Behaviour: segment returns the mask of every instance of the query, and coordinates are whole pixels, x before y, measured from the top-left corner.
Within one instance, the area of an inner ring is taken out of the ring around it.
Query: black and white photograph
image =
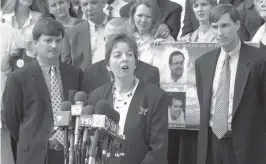
[[[0,119],[0,164],[266,164],[266,158],[266,36],[266,0],[0,0],[0,58],[1,62]]]

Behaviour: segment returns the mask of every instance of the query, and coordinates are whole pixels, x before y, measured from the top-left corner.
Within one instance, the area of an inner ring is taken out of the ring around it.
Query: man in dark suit
[[[256,12],[254,7],[253,0],[212,0],[218,2],[218,4],[230,3],[231,4],[236,8],[237,8],[240,13],[241,19],[241,27],[239,31],[239,35],[241,39],[247,41],[251,40],[254,34],[260,26],[262,24],[261,20]],[[185,13],[183,24],[184,24],[182,30],[182,36],[183,36],[196,30],[199,26],[198,20],[196,18],[193,9],[192,1],[190,0],[186,0]]]
[[[107,0],[79,0],[80,5],[83,13],[83,17],[87,20],[71,28],[66,31],[66,37],[64,38],[64,42],[62,54],[61,59],[62,61],[75,66],[82,69],[83,71],[87,68],[92,64],[103,59],[104,59],[104,30],[105,26],[108,21],[108,17],[106,15],[103,11],[103,9],[107,2]]]
[[[84,71],[84,77],[82,90],[86,92],[87,93],[89,93],[95,89],[110,82],[111,80],[112,75],[110,73],[107,69],[104,60],[102,60],[96,63],[95,63],[89,68]],[[159,86],[160,79],[159,72],[158,68],[138,60],[136,62],[136,66],[135,73],[136,77],[140,79],[141,81],[154,84],[158,86]],[[109,21],[106,25],[105,30],[105,40],[109,40],[113,36],[119,33],[127,33],[127,22],[125,19],[121,18],[113,18],[113,19]]]
[[[240,41],[237,32],[240,27],[240,16],[238,11],[231,5],[218,5],[210,12],[210,21],[212,25],[212,29],[221,48],[212,51],[198,58],[195,63],[196,75],[196,83],[201,112],[200,115],[200,124],[198,144],[198,164],[249,164],[253,163],[260,164],[264,164],[266,160],[266,143],[266,112],[265,107],[266,95],[265,96],[266,65],[265,58],[261,50],[247,45]]]
[[[64,160],[62,140],[63,134],[61,130],[54,127],[54,112],[59,110],[61,102],[68,100],[68,94],[69,90],[80,90],[82,79],[82,71],[70,65],[64,63],[60,63],[58,59],[60,55],[62,44],[62,40],[64,36],[64,28],[61,23],[51,18],[43,18],[37,22],[33,29],[33,36],[37,53],[37,59],[32,63],[14,71],[8,76],[3,96],[3,103],[5,123],[12,136],[17,141],[17,164],[63,164]]]
[[[176,3],[172,2],[168,0],[153,0],[156,1],[159,7],[160,11],[159,27],[157,32],[156,35],[157,36],[161,35],[166,38],[165,34],[166,32],[166,31],[162,29],[165,29],[165,27],[168,27],[171,36],[176,40],[177,37],[180,29],[181,24],[181,20],[182,6]],[[133,6],[134,2],[132,2],[128,4],[121,8],[120,13],[121,17],[129,17],[131,7]]]

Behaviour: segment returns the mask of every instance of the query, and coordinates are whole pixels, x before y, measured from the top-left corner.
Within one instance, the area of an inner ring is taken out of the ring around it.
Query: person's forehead
[[[176,104],[174,105],[178,104],[182,104],[182,101],[178,99],[172,99],[172,103],[173,105]]]
[[[62,34],[61,33],[57,36],[46,35],[44,34],[40,35],[40,38],[45,39],[61,39],[62,38]]]
[[[184,61],[184,58],[182,54],[177,54],[173,56],[172,59],[172,63],[179,61]]]
[[[230,14],[228,13],[224,13],[226,14],[223,14],[217,22],[213,22],[212,25],[219,25],[223,24],[234,23],[234,22],[231,18]]]

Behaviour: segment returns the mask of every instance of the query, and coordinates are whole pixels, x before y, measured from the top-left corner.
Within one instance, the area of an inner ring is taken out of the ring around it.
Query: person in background
[[[215,49],[196,59],[195,64],[195,70],[197,91],[200,108],[200,123],[198,139],[198,151],[197,164],[248,164],[253,163],[260,164],[264,164],[266,160],[266,149],[265,140],[266,126],[265,122],[266,118],[265,112],[266,92],[266,66],[266,61],[265,54],[261,49],[250,46],[244,43],[239,39],[238,32],[241,26],[239,13],[232,5],[226,4],[215,6],[210,13],[210,20],[214,34],[221,48]]]
[[[46,0],[47,6],[50,12],[55,18],[57,20],[65,27],[65,29],[72,27],[77,24],[82,22],[84,20],[70,16],[69,10],[70,8],[70,1],[68,0]]]
[[[127,4],[129,4],[123,0],[108,0],[107,4],[104,9],[104,11],[106,14],[107,15],[110,17],[114,18],[118,17],[122,17],[120,15],[120,9]]]
[[[167,68],[167,66],[162,64],[162,61],[165,60],[165,54],[169,46],[165,45],[163,45],[163,42],[174,42],[174,39],[173,39],[170,34],[166,39],[161,38],[157,38],[156,39],[155,34],[158,28],[157,24],[156,24],[158,16],[158,8],[156,4],[149,0],[137,0],[135,4],[132,7],[131,11],[128,25],[129,27],[129,32],[133,34],[137,43],[138,47],[138,59],[151,65],[155,66],[159,69],[160,73],[160,76]]]
[[[158,18],[159,18],[156,23],[159,25],[155,35],[155,38],[167,38],[169,34],[175,39],[177,38],[180,28],[181,24],[181,20],[182,6],[176,3],[172,2],[168,0],[149,0],[152,2],[156,3],[156,4],[159,8],[158,14]],[[135,0],[121,8],[120,13],[121,17],[130,17],[130,13],[131,9],[135,2]]]
[[[82,19],[83,15],[83,13],[79,4],[79,0],[70,0],[70,14],[71,12],[74,17]]]
[[[252,42],[260,43],[261,41],[261,44],[266,45],[266,23],[264,23],[258,30],[252,40]],[[256,8],[260,15],[260,17],[266,21],[266,0],[254,0],[254,5],[255,3]]]
[[[13,37],[12,42],[14,42],[16,46],[11,48],[16,48],[9,51],[10,54],[4,54],[1,68],[1,72],[3,72],[7,75],[15,69],[25,65],[25,61],[27,63],[36,58],[35,50],[33,45],[32,34],[32,30],[36,22],[40,19],[42,15],[39,11],[38,4],[38,0],[7,0],[1,9],[0,18],[1,22],[8,26],[13,27],[14,36],[20,36],[18,37]],[[16,153],[16,143],[13,138],[11,138],[14,157],[16,158],[15,151]],[[20,60],[18,67],[17,65],[17,61]],[[0,31],[3,33],[6,31]],[[10,40],[5,40],[8,42]],[[31,9],[35,8],[36,10]]]
[[[171,103],[169,104],[168,111],[168,120],[169,124],[185,125],[185,105],[184,101],[175,97],[172,97]]]
[[[3,96],[4,117],[6,125],[12,136],[17,143],[17,160],[16,164],[64,164],[63,145],[63,130],[54,128],[54,113],[59,110],[60,105],[62,101],[67,101],[69,90],[81,90],[82,77],[83,75],[81,70],[65,63],[59,62],[59,56],[61,52],[62,40],[64,36],[64,28],[62,24],[56,20],[51,18],[41,18],[36,24],[33,29],[33,36],[37,53],[37,59],[26,67],[24,67],[13,72],[8,76]]]
[[[16,45],[13,41],[14,37],[16,37],[14,31],[14,29],[6,24],[0,22],[0,29],[1,33],[0,42],[0,50],[1,70],[1,79],[0,102],[0,106],[1,120],[0,124],[1,136],[0,135],[1,141],[1,146],[0,155],[1,153],[0,163],[13,164],[14,164],[14,156],[11,145],[11,139],[10,134],[8,130],[5,125],[5,122],[3,117],[2,96],[5,86],[7,76],[6,75],[4,71],[5,70],[6,70],[5,65],[7,64],[9,68],[9,56],[12,52],[12,50],[16,49]]]
[[[83,90],[87,93],[89,93],[95,89],[112,81],[112,77],[110,73],[107,69],[105,64],[105,60],[102,60],[98,62],[93,64],[92,64],[90,68],[89,68],[84,71]],[[136,63],[136,68],[134,72],[135,76],[141,81],[159,86],[160,77],[158,68],[141,61],[137,60]],[[105,30],[105,41],[109,40],[115,35],[123,33],[126,34],[128,33],[127,28],[127,22],[125,19],[121,18],[113,18],[113,19],[109,21],[106,25]]]
[[[99,100],[106,100],[114,110],[120,113],[119,130],[119,134],[124,134],[126,138],[123,145],[123,150],[125,156],[118,158],[110,158],[109,163],[112,164],[138,164],[142,163],[157,164],[167,164],[168,128],[168,118],[167,111],[169,100],[167,93],[157,86],[140,81],[134,74],[134,70],[136,69],[137,53],[137,46],[135,40],[123,33],[115,36],[106,42],[106,52],[105,63],[108,71],[112,72],[113,81],[96,89],[90,93],[88,102],[94,107]]]
[[[238,31],[241,40],[246,41],[250,41],[259,27],[261,26],[262,22],[259,16],[256,12],[253,2],[255,0],[212,0],[217,2],[217,4],[232,4],[240,13],[240,18],[241,26],[239,32]],[[184,25],[182,29],[182,36],[184,36],[194,31],[199,27],[199,23],[197,20],[194,12],[192,12],[193,8],[193,7],[190,2],[192,0],[186,0],[186,4],[185,15],[183,23]]]
[[[64,42],[61,59],[62,61],[75,66],[82,69],[83,71],[87,68],[89,68],[92,64],[104,59],[104,51],[105,53],[104,45],[105,41],[104,40],[104,32],[105,26],[108,21],[108,17],[106,15],[103,11],[103,9],[107,2],[107,0],[79,0],[80,5],[83,12],[83,16],[87,19],[81,23],[74,26],[66,31],[66,37],[64,38]]]
[[[216,6],[216,1],[212,0],[189,0],[192,2],[193,10],[199,23],[199,27],[194,31],[182,37],[181,40],[187,42],[198,42],[205,43],[216,42],[215,38],[211,30],[211,25],[209,21],[209,13],[214,6]]]

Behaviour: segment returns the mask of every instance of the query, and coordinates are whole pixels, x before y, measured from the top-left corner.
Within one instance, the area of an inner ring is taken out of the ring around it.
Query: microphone
[[[79,123],[80,127],[85,127],[84,131],[83,136],[81,147],[81,157],[82,163],[85,163],[86,153],[86,147],[88,144],[89,130],[92,130],[92,126],[91,128],[92,122],[92,116],[94,113],[94,108],[90,105],[88,105],[84,107],[82,114],[80,117],[80,121]]]
[[[70,136],[69,135],[70,139],[68,140],[70,140],[69,153],[69,164],[73,164],[74,160],[74,138],[73,125],[73,121],[70,127],[69,126],[70,132],[69,130]],[[77,90],[70,90],[69,93],[69,103],[70,101],[72,105],[73,104],[75,103],[74,98],[74,97],[77,92]]]
[[[84,105],[87,100],[87,96],[85,92],[81,91],[80,91],[76,93],[74,97],[75,105],[72,105],[71,108],[71,115],[76,117],[75,121],[74,138],[74,149],[76,152],[78,147],[79,131],[79,122],[80,116],[82,112]]]
[[[110,135],[105,135],[103,141],[102,156],[103,160],[105,160],[110,157],[110,148],[113,142],[114,137],[110,137]],[[111,122],[110,128],[112,129],[116,128],[115,125],[119,125],[118,124],[120,120],[120,116],[119,112],[115,111],[112,107],[111,110],[112,108],[112,113],[111,118],[109,118]]]
[[[74,97],[77,92],[77,90],[70,90],[69,93],[69,102],[70,100],[71,104],[74,104],[75,103],[74,98]]]
[[[60,127],[62,127],[64,131],[64,151],[65,163],[67,162],[68,146],[68,126],[70,125],[71,119],[70,111],[71,109],[71,102],[67,101],[63,101],[61,104],[60,109],[60,111],[55,112],[55,118],[56,116],[55,122],[55,126]]]
[[[95,108],[95,114],[93,116],[92,127],[94,127],[96,128],[92,141],[91,146],[89,152],[89,164],[91,164],[95,163],[95,161],[97,150],[98,149],[97,145],[99,141],[100,136],[101,136],[100,132],[101,132],[99,128],[98,127],[102,125],[102,121],[97,118],[98,114],[99,116],[101,115],[105,117],[105,119],[107,115],[108,116],[110,117],[112,115],[111,110],[111,108],[107,101],[103,100],[101,100],[97,102]]]

